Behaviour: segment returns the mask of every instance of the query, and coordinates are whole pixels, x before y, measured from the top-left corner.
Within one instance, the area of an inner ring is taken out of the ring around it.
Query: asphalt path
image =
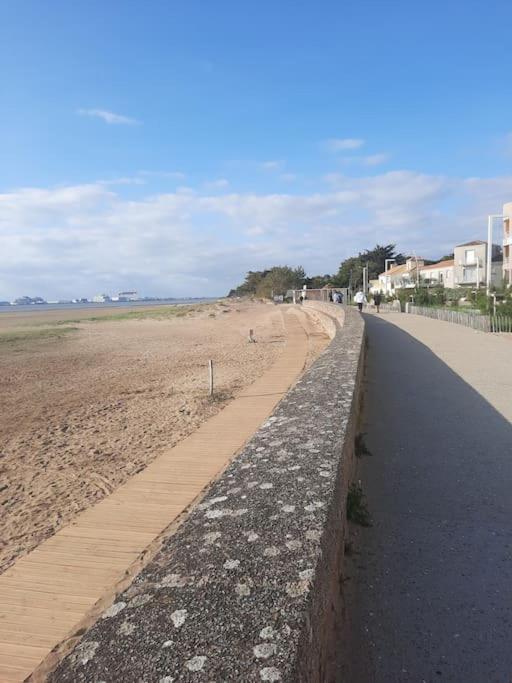
[[[512,682],[512,340],[421,317],[397,315],[366,315],[368,342],[363,431],[370,454],[359,459],[359,472],[373,523],[370,528],[353,528],[353,551],[347,562],[346,593],[347,632],[339,639],[339,680],[349,683],[411,681]]]

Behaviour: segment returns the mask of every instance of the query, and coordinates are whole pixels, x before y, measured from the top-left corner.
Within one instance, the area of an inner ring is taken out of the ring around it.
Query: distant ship
[[[139,299],[137,291],[125,291],[123,292],[119,292],[117,299],[119,301],[136,301]]]
[[[13,301],[13,305],[27,305],[46,304],[47,302],[41,297],[32,297],[25,296],[17,298]]]

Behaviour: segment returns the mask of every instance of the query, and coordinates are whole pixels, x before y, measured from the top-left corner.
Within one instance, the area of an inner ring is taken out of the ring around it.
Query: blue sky
[[[137,287],[143,294],[220,294],[243,278],[244,271],[278,263],[303,264],[310,273],[335,271],[341,259],[376,242],[397,241],[401,250],[436,258],[458,241],[485,236],[485,214],[499,212],[503,202],[512,200],[512,38],[512,3],[499,1],[403,2],[182,2],[8,1],[0,7],[0,299],[35,293],[50,297],[89,296],[98,291]]]

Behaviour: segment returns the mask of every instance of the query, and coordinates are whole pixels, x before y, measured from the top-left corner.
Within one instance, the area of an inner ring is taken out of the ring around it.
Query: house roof
[[[446,260],[442,261],[422,267],[421,270],[437,269],[444,268],[448,268],[454,266],[455,262],[452,258],[451,260]]]
[[[486,244],[486,242],[481,240],[474,240],[469,242],[457,245],[455,246],[458,247],[471,246],[475,246],[483,244]]]
[[[390,268],[386,271],[380,274],[381,275],[397,275],[405,271],[406,267],[405,263],[400,265],[394,266]]]

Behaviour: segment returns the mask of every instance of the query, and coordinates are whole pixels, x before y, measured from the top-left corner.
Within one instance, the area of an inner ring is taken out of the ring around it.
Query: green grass
[[[370,515],[365,500],[365,496],[360,483],[354,483],[350,485],[347,496],[347,506],[346,504],[347,520],[365,527],[371,526]]]
[[[66,336],[70,333],[78,330],[78,328],[70,326],[62,327],[53,328],[26,330],[20,330],[0,332],[0,347],[13,347],[35,341],[34,342],[60,339]]]
[[[201,307],[177,306],[171,306],[154,309],[137,310],[113,313],[101,316],[99,315],[87,317],[62,320],[53,324],[58,325],[76,324],[84,322],[108,322],[113,321],[136,320],[154,319],[163,320],[182,317],[194,312],[201,310]]]
[[[355,454],[357,457],[370,456],[372,455],[365,442],[364,436],[363,432],[356,435],[355,442]]]

